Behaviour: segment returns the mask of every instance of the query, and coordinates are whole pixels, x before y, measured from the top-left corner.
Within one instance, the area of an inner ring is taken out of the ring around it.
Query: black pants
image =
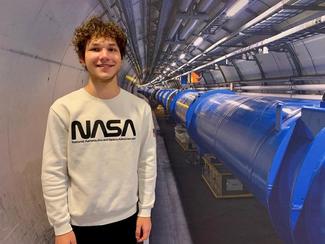
[[[77,240],[77,244],[136,244],[137,242],[135,236],[137,214],[136,214],[128,218],[117,222],[105,225],[95,226],[72,226],[74,232]]]

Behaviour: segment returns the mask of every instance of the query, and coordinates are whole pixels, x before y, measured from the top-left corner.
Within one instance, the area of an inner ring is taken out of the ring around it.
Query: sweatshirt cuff
[[[140,217],[150,217],[151,215],[151,208],[148,208],[144,209],[139,209],[138,214],[136,214]]]
[[[54,231],[56,236],[65,234],[73,230],[72,229],[72,228],[70,224],[69,223],[65,223],[63,224],[58,226],[54,226]]]

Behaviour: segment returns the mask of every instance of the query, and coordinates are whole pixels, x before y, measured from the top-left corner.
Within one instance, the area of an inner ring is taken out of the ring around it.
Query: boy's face
[[[100,37],[102,38],[93,38],[87,43],[85,51],[85,60],[79,60],[84,64],[85,64],[90,76],[93,81],[108,82],[113,81],[115,78],[117,82],[117,75],[121,67],[122,61],[121,53],[117,44],[115,40],[111,38],[106,38]]]

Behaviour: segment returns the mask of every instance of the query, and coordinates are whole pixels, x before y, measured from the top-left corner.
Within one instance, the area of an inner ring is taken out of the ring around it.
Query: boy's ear
[[[84,59],[80,58],[79,61],[80,63],[87,72],[87,69]]]

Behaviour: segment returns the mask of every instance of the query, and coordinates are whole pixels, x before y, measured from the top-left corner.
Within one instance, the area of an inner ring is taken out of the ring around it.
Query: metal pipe
[[[215,0],[204,0],[200,1],[200,2],[197,8],[198,12],[206,12],[209,8],[213,2]]]
[[[178,92],[173,98],[170,103],[169,110],[172,117],[178,122],[185,124],[186,116],[186,114],[189,104],[194,101],[194,100],[199,93],[200,92],[190,89],[186,90],[178,91]]]
[[[268,96],[275,97],[292,98],[298,99],[302,99],[319,100],[317,101],[321,100],[322,96],[321,95],[317,95],[301,94],[285,94],[267,93],[262,93],[244,92],[240,92],[239,94],[251,96],[263,96],[267,97]]]
[[[186,119],[190,122],[186,124],[189,135],[196,143],[200,149],[201,153],[211,153],[227,165],[231,170],[263,204],[268,209],[273,226],[285,243],[300,244],[325,243],[325,234],[323,230],[325,226],[325,207],[324,203],[325,195],[324,187],[325,175],[325,151],[322,147],[325,143],[325,109],[319,108],[319,101],[304,100],[268,97],[263,96],[255,97],[243,96],[235,94],[216,94],[205,96],[200,96],[189,106],[193,113]]]
[[[245,90],[290,90],[309,91],[325,91],[325,84],[306,84],[304,85],[279,85],[261,86],[239,86],[235,87],[238,89]]]
[[[268,210],[273,225],[282,240],[288,244],[306,244],[325,243],[325,189],[324,185],[325,179],[325,108],[317,101],[275,97],[270,97],[260,94],[256,97],[239,95],[228,91],[213,90],[206,92],[200,92],[192,90],[185,90],[177,93],[170,106],[174,116],[177,120],[185,124],[189,135],[198,146],[200,153],[208,153],[213,154],[229,168],[261,202]]]
[[[169,37],[168,35],[169,40],[173,39],[174,36],[180,25],[183,20],[181,19],[177,19],[176,21],[171,28],[170,32],[169,33]]]
[[[205,54],[209,52],[218,46],[229,40],[237,35],[242,32],[260,22],[282,9],[284,5],[289,3],[293,1],[291,0],[282,0],[282,1],[278,3],[261,14],[255,18],[244,25],[239,29],[231,34],[221,39],[206,49],[203,53],[199,54],[193,58],[192,62],[196,59],[200,57],[205,53]],[[173,73],[181,69],[183,67],[179,67],[178,69],[173,72],[171,73]]]
[[[180,39],[183,40],[187,39],[189,35],[193,30],[199,22],[199,20],[197,19],[190,19],[184,27],[179,36]]]
[[[194,71],[200,70],[206,67],[222,61],[230,58],[237,55],[242,55],[240,54],[245,53],[251,50],[257,49],[261,47],[265,46],[273,42],[280,40],[298,32],[303,31],[309,28],[316,26],[325,22],[325,15],[324,15],[320,17],[309,21],[282,32],[274,36],[258,42],[243,48],[242,48],[220,57],[205,64],[197,67],[193,69],[178,75],[167,80],[166,81],[170,80],[175,79],[184,75],[186,75]],[[185,65],[183,65],[183,66],[172,72],[170,73],[174,73]],[[222,41],[223,43],[223,40],[219,40]],[[204,51],[205,52],[208,50]]]

